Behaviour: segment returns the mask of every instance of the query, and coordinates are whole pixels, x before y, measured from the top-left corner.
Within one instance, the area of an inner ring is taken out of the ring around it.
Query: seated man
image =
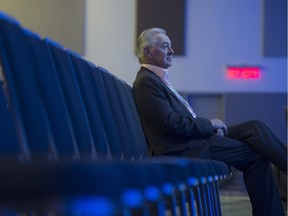
[[[157,28],[152,28],[142,32],[137,41],[137,55],[141,66],[133,85],[133,92],[139,114],[146,137],[151,155],[164,155],[188,157],[207,158],[221,161],[243,172],[244,180],[250,199],[253,210],[253,215],[263,216],[267,215],[274,216],[280,216],[285,214],[282,207],[270,162],[287,173],[287,162],[286,151],[283,145],[268,127],[259,121],[251,121],[228,127],[220,119],[208,119],[197,116],[189,105],[173,88],[168,80],[168,69],[172,64],[172,57],[174,52],[171,46],[171,42],[169,38],[166,34],[165,30]]]

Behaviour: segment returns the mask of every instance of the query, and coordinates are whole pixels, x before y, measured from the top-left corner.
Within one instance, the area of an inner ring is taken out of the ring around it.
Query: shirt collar
[[[168,69],[162,68],[154,65],[148,64],[141,64],[141,66],[147,68],[157,75],[157,76],[161,78],[161,79],[168,80],[168,73],[169,75]]]

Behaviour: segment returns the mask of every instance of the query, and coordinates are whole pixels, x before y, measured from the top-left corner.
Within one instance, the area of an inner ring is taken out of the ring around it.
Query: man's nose
[[[174,49],[173,51],[172,47],[169,47],[168,53],[173,54],[174,54]]]

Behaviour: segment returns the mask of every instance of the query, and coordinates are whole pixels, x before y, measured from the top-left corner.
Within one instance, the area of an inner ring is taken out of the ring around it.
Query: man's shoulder
[[[143,82],[151,80],[160,81],[160,78],[154,73],[150,70],[144,67],[141,67],[137,74],[136,78],[134,82],[135,83]]]

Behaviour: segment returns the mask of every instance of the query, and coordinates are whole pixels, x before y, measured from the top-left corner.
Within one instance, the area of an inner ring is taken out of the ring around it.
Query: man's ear
[[[148,47],[145,47],[144,49],[144,53],[145,57],[151,59],[152,57],[150,50]]]

